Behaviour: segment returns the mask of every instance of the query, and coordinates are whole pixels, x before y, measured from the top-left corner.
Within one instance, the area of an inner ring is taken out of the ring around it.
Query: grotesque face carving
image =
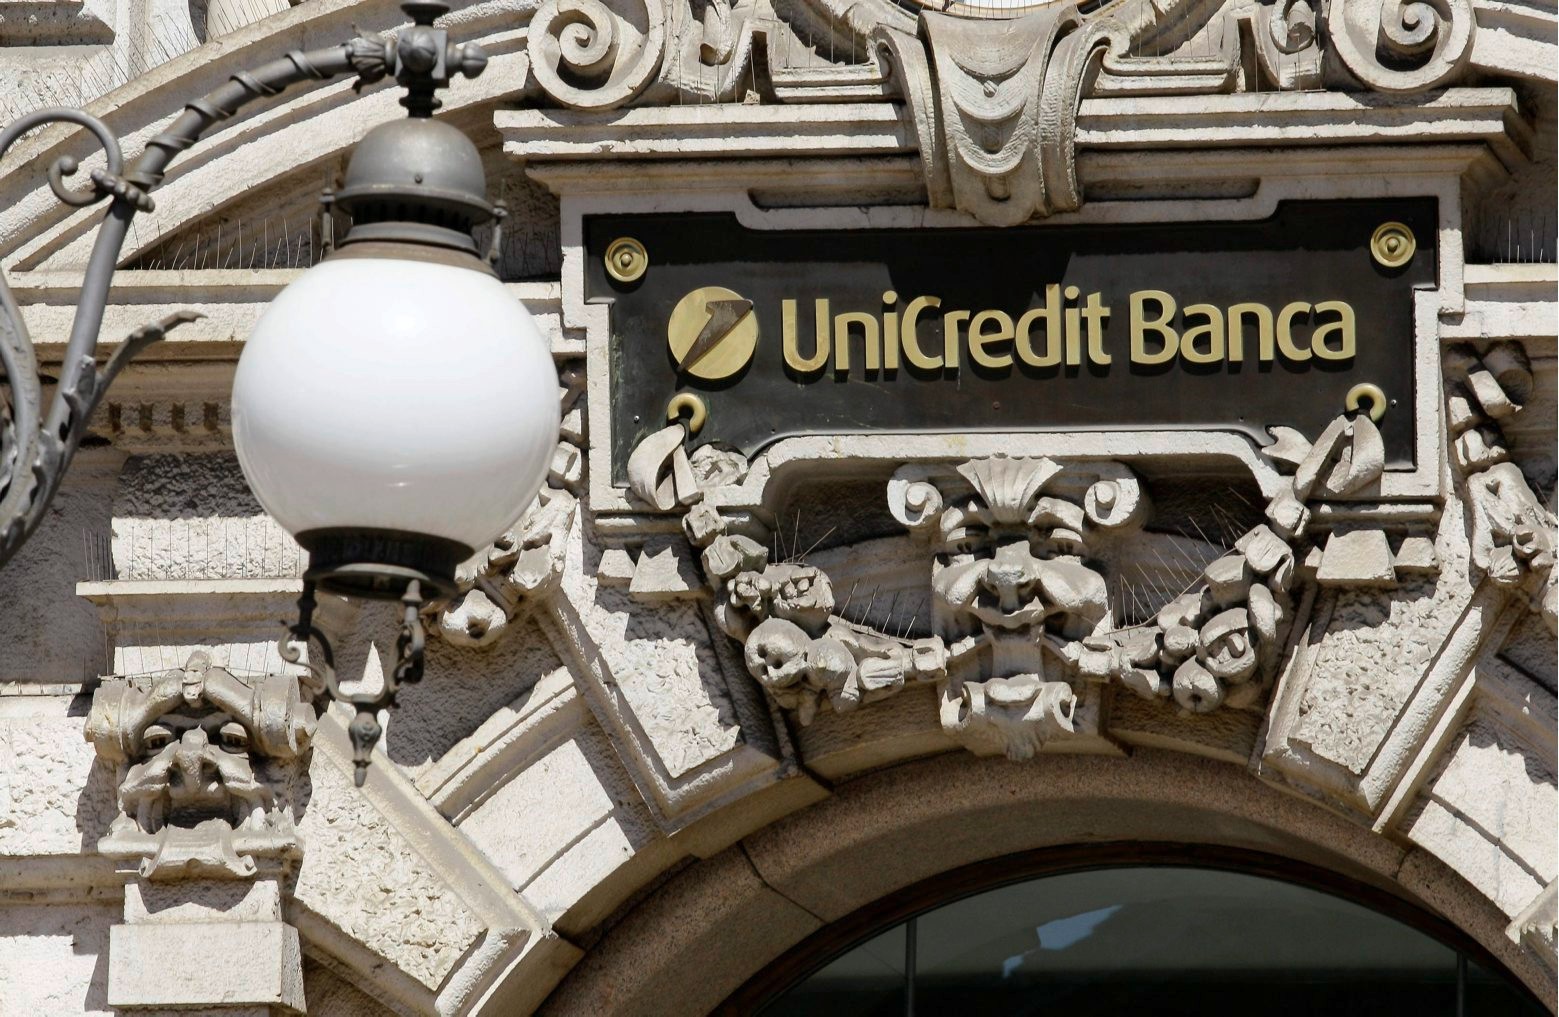
[[[947,641],[952,663],[943,690],[941,716],[943,728],[976,752],[1004,752],[1012,758],[1028,758],[1052,735],[1071,732],[1079,701],[1074,681],[1085,638],[1107,631],[1111,620],[1106,579],[1091,561],[1090,540],[1100,532],[1140,524],[1147,506],[1136,477],[1118,463],[1096,463],[1065,467],[1045,458],[1016,459],[999,456],[965,463],[956,469],[963,482],[932,480],[933,474],[915,467],[903,470],[889,486],[890,507],[904,524],[929,536],[937,556],[931,574],[939,637]]]
[[[316,719],[312,706],[301,701],[298,680],[290,675],[267,675],[248,681],[210,664],[207,654],[196,652],[183,669],[143,678],[106,680],[95,695],[86,733],[101,757],[117,765],[121,814],[98,847],[109,857],[141,860],[141,874],[196,872],[211,875],[247,876],[255,873],[255,856],[286,856],[298,850],[288,810],[277,808],[273,765],[298,758],[306,748]]]
[[[1018,460],[999,458],[969,462],[958,469],[974,490],[948,507],[940,518],[939,566],[932,582],[948,635],[958,638],[985,630],[996,633],[1045,632],[1065,641],[1078,640],[1099,630],[1108,613],[1108,594],[1103,576],[1087,564],[1087,514],[1082,506],[1039,493],[1062,469],[1048,460]]]

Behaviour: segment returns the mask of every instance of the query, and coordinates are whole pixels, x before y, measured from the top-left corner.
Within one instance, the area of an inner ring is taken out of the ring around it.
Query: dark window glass
[[[1537,1017],[1544,1012],[1503,977],[1469,962],[1460,975],[1459,952],[1407,924],[1341,897],[1273,879],[1218,870],[1171,867],[1126,867],[1057,875],[986,891],[936,908],[913,919],[913,958],[905,957],[906,926],[901,924],[852,948],[787,991],[763,1010],[764,1015],[901,1015],[909,1012],[910,984],[916,1016],[1023,1017],[1063,1013],[1107,1017],[1169,1017],[1259,1013],[1266,1017],[1377,1017],[1382,1014],[1458,1015],[1459,977],[1464,1017]]]
[[[764,1017],[900,1017],[905,1011],[906,988],[905,969],[905,925],[898,925],[857,946],[829,963],[763,1010]]]

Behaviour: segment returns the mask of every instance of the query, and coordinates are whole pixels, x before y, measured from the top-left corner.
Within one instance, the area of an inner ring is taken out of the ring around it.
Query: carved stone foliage
[[[577,363],[560,369],[561,430],[546,484],[518,521],[496,541],[456,569],[457,595],[436,610],[436,633],[454,645],[482,648],[493,645],[511,621],[529,605],[555,591],[561,578],[568,536],[577,512],[577,493],[583,478],[583,371]]]
[[[920,682],[937,685],[942,729],[972,751],[1028,758],[1051,739],[1076,734],[1075,713],[1089,684],[1118,683],[1145,698],[1169,700],[1187,714],[1263,707],[1295,619],[1297,586],[1391,587],[1403,572],[1432,572],[1437,564],[1425,538],[1367,523],[1316,523],[1316,506],[1373,494],[1385,467],[1381,435],[1366,413],[1339,416],[1313,443],[1291,429],[1276,429],[1278,441],[1263,450],[1283,474],[1260,523],[1247,530],[1144,621],[1117,617],[1120,564],[1165,537],[1147,530],[1152,511],[1143,483],[1127,465],[1112,461],[993,457],[951,466],[909,465],[896,472],[886,490],[889,512],[925,547],[932,615],[929,636],[885,632],[843,616],[830,577],[811,563],[772,560],[761,527],[749,517],[724,516],[692,481],[679,497],[671,449],[660,473],[645,473],[645,500],[664,482],[667,510],[688,504],[682,528],[699,555],[719,626],[741,644],[746,669],[804,726],[824,706],[846,713]]]
[[[296,676],[274,673],[246,679],[212,664],[204,652],[195,652],[183,668],[148,676],[108,678],[95,693],[85,733],[100,758],[114,767],[121,812],[97,846],[106,857],[139,863],[140,876],[157,879],[188,877],[241,878],[256,874],[258,858],[279,862],[299,857],[302,848],[293,824],[289,787],[304,765],[317,717]]]
[[[1480,355],[1473,346],[1463,344],[1450,348],[1445,359],[1448,389],[1448,424],[1452,439],[1452,459],[1461,473],[1471,511],[1472,531],[1470,539],[1472,563],[1495,583],[1527,597],[1552,633],[1559,632],[1559,593],[1555,587],[1556,515],[1534,492],[1520,468],[1510,460],[1509,445],[1499,425],[1519,413],[1534,389],[1530,364],[1524,348],[1517,342],[1500,342]]]
[[[1012,758],[1027,758],[1052,736],[1071,731],[1085,640],[1113,627],[1106,580],[1090,553],[1090,542],[1103,533],[1139,527],[1147,514],[1147,502],[1139,480],[1126,467],[1113,463],[1062,465],[1046,458],[1018,459],[999,457],[961,464],[953,477],[938,477],[913,468],[900,471],[890,483],[889,503],[897,519],[929,542],[935,629],[952,666],[942,689],[941,721],[945,730],[976,752],[1003,751]]]
[[[1011,225],[1078,208],[1084,199],[1075,174],[1076,111],[1082,98],[1318,89],[1329,83],[1358,81],[1371,90],[1410,94],[1444,86],[1469,66],[1476,26],[1469,0],[1257,0],[1234,2],[1122,0],[1085,13],[1075,4],[1038,5],[1015,17],[968,17],[922,9],[916,15],[893,3],[810,0],[774,11],[748,0],[546,0],[535,13],[527,37],[532,76],[548,99],[580,110],[607,110],[642,102],[836,102],[844,99],[898,97],[917,143],[930,207],[962,211],[989,225]]]

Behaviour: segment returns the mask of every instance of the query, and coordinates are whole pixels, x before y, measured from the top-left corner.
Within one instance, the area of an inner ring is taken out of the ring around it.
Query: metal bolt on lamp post
[[[419,612],[427,602],[452,593],[455,566],[510,527],[542,486],[559,430],[557,380],[548,349],[525,308],[505,291],[472,237],[473,228],[494,218],[478,151],[460,130],[430,118],[454,75],[477,76],[488,61],[477,45],[455,45],[433,21],[449,7],[438,0],[410,0],[401,6],[414,23],[391,39],[358,38],[334,47],[286,56],[253,71],[237,73],[153,138],[127,173],[118,142],[104,123],[83,111],[51,108],[26,115],[0,131],[0,156],[24,134],[44,124],[67,121],[89,129],[103,148],[107,163],[79,190],[65,184],[79,164],[64,156],[47,171],[52,192],[73,207],[110,200],[88,263],[55,395],[44,417],[36,354],[10,289],[0,275],[0,359],[6,398],[0,402],[0,568],[38,527],[107,387],[130,359],[196,313],[181,312],[133,332],[100,368],[95,357],[110,283],[132,217],[153,208],[151,196],[173,158],[247,103],[297,83],[353,73],[363,85],[390,76],[406,89],[407,119],[375,126],[357,145],[335,200],[352,222],[327,257],[284,289],[262,315],[239,360],[232,393],[233,435],[240,465],[259,502],[310,554],[298,620],[281,642],[284,659],[300,662],[303,643],[318,645],[306,663],[332,696],[356,707],[350,730],[360,785],[379,734],[376,711],[393,703],[399,685],[422,677],[424,636]],[[316,590],[352,597],[399,600],[404,612],[396,662],[379,692],[345,692],[337,683],[329,640],[312,624]]]

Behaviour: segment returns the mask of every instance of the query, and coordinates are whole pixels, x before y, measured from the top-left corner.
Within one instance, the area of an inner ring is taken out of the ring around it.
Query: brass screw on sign
[[[1416,251],[1416,239],[1410,228],[1402,223],[1393,221],[1384,223],[1375,230],[1370,241],[1371,252],[1375,260],[1385,268],[1398,268],[1409,263]]]
[[[621,237],[611,242],[607,248],[604,257],[606,271],[613,279],[623,283],[630,283],[636,281],[644,275],[648,264],[647,251],[642,243],[632,237]]]

